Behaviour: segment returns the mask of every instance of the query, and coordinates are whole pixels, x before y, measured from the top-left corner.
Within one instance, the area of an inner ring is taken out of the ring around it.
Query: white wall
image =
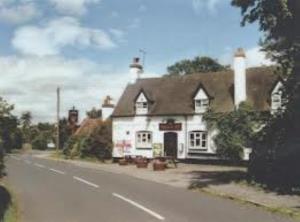
[[[103,120],[107,120],[111,115],[114,109],[113,107],[102,107],[102,118]]]
[[[179,116],[155,117],[138,116],[132,117],[113,118],[113,140],[114,146],[113,157],[122,157],[125,155],[141,155],[149,158],[153,157],[153,149],[137,149],[135,145],[136,143],[136,131],[152,131],[152,143],[155,144],[160,143],[163,147],[164,140],[164,133],[169,132],[176,132],[178,136],[178,158],[183,159],[187,158],[188,151],[187,146],[189,138],[188,137],[188,132],[196,130],[206,131],[206,127],[202,120],[202,115],[196,115],[191,117]],[[176,123],[182,123],[182,131],[159,131],[159,123],[165,123],[167,119],[174,119]],[[119,150],[115,145],[122,142],[122,141],[126,141],[126,143],[131,144],[131,148],[124,153]],[[215,149],[214,145],[211,139],[213,135],[209,134],[208,137],[208,149],[206,153],[214,153]]]
[[[159,143],[163,146],[164,140],[164,133],[169,132],[176,132],[178,136],[178,159],[188,159],[197,158],[197,156],[188,156],[188,148],[189,140],[188,136],[189,132],[194,131],[207,131],[206,125],[203,120],[203,116],[201,115],[188,116],[190,117],[180,116],[156,117],[137,116],[131,117],[113,118],[113,140],[114,146],[113,153],[113,157],[118,158],[124,157],[124,155],[143,156],[149,158],[153,158],[153,149],[137,149],[135,143],[136,145],[136,131],[152,131],[152,144]],[[159,131],[159,124],[166,122],[167,119],[174,119],[176,123],[182,123],[182,131]],[[213,138],[217,135],[218,131],[217,130],[213,130],[208,133],[208,150],[199,152],[199,154],[216,154],[216,147],[214,143]],[[131,148],[126,151],[125,153],[120,151],[115,145],[121,141],[126,141],[126,143],[131,144]],[[244,152],[243,160],[248,160],[251,149],[247,148]]]

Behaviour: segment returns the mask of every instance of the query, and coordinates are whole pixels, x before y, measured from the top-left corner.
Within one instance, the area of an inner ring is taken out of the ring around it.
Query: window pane
[[[194,147],[195,146],[194,141],[195,140],[191,140],[190,143],[191,143],[191,147]]]
[[[207,137],[206,133],[202,133],[202,140],[206,140],[206,135]]]
[[[200,146],[200,139],[196,139],[196,145],[197,147]]]
[[[201,146],[202,148],[206,148],[206,141],[202,141],[202,145]]]

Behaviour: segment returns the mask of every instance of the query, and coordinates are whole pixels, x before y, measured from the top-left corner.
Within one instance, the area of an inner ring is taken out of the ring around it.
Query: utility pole
[[[56,150],[58,153],[60,141],[60,89],[58,86],[57,91],[57,133],[56,137],[57,136],[56,146]]]

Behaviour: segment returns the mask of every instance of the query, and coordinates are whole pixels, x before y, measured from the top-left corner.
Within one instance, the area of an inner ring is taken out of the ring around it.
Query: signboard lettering
[[[181,131],[182,129],[182,124],[180,123],[174,123],[168,122],[170,123],[160,123],[159,126],[159,130],[162,131]]]

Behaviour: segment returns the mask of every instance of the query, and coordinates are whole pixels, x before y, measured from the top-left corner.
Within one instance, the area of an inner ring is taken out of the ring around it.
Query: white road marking
[[[34,165],[41,168],[45,168],[45,166],[41,164],[35,163]]]
[[[28,160],[25,160],[26,165],[27,164],[31,164],[32,162]]]
[[[99,188],[99,186],[98,185],[88,181],[79,177],[73,176],[74,179],[86,184],[95,188]]]
[[[58,173],[64,175],[65,173],[65,172],[51,168],[49,170],[53,172]]]
[[[114,196],[134,206],[142,210],[156,218],[160,220],[165,220],[165,218],[157,213],[143,206],[138,203],[123,196],[119,194],[115,193],[113,193],[113,197]]]

